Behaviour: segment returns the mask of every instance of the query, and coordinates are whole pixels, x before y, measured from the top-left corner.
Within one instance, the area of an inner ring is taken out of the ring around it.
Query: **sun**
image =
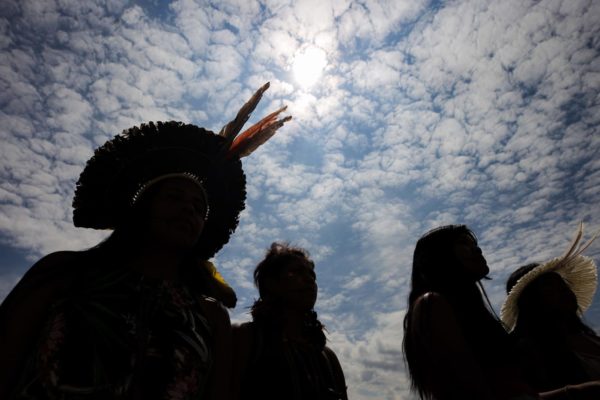
[[[323,49],[312,46],[308,46],[301,49],[295,54],[292,66],[295,79],[299,85],[305,88],[308,88],[314,85],[320,78],[327,63],[326,53]]]

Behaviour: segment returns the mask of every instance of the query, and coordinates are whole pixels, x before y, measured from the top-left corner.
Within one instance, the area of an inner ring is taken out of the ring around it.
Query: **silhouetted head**
[[[536,319],[544,315],[554,317],[575,315],[578,309],[577,299],[575,295],[561,276],[555,272],[546,272],[531,280],[519,295],[517,303],[519,308],[519,317],[530,318],[534,315]],[[519,268],[512,273],[507,281],[506,288],[508,294],[516,283],[524,276],[541,265],[537,263],[531,263]]]
[[[254,280],[259,292],[260,297],[263,301],[276,302],[285,307],[290,307],[299,311],[310,311],[314,306],[317,294],[316,276],[314,270],[314,264],[306,250],[280,243],[273,243],[264,258],[257,266],[254,272]]]
[[[234,155],[227,155],[228,139],[203,128],[173,121],[155,123],[151,122],[127,129],[95,150],[93,157],[88,161],[78,180],[73,201],[73,223],[79,227],[115,230],[127,223],[134,211],[132,207],[139,195],[167,177],[182,176],[200,181],[210,203],[210,210],[202,231],[202,236],[194,250],[195,256],[204,260],[212,258],[228,241],[238,224],[240,212],[245,208],[245,177],[240,159]]]
[[[317,348],[321,349],[325,346],[326,340],[323,326],[319,320],[314,309],[317,293],[316,276],[314,270],[314,264],[306,250],[286,244],[274,242],[267,252],[265,257],[257,266],[254,272],[254,280],[259,292],[259,299],[255,301],[251,309],[253,321],[257,323],[271,335],[279,336],[285,323],[288,319],[300,316],[302,320],[304,337]]]
[[[591,379],[583,367],[579,358],[570,346],[566,335],[579,333],[593,337],[597,337],[596,333],[582,321],[578,314],[578,299],[565,279],[558,272],[545,270],[539,263],[532,263],[518,268],[512,273],[507,281],[506,288],[509,295],[503,307],[504,319],[514,338],[534,348],[539,356],[539,369],[543,370],[544,381],[539,382],[540,386],[536,389],[543,390],[583,382]],[[512,297],[514,301],[508,300]],[[518,283],[518,287],[513,290]]]
[[[442,291],[450,285],[474,283],[485,277],[489,271],[486,261],[477,243],[477,239],[471,230],[464,225],[450,225],[431,230],[419,239],[416,245],[413,257],[412,284],[413,289],[422,287],[424,291],[433,290]]]
[[[186,250],[190,249],[197,243],[203,230],[208,212],[207,198],[204,190],[200,183],[188,178],[177,177],[166,179],[156,183],[143,196],[147,198],[141,211],[145,216],[147,229],[145,235],[149,243],[177,249]]]
[[[444,391],[444,384],[440,383],[440,374],[451,376],[452,372],[437,368],[431,364],[437,357],[429,352],[427,338],[430,334],[428,325],[417,321],[426,321],[432,317],[427,312],[428,307],[419,307],[420,300],[426,299],[423,295],[428,292],[435,292],[443,296],[451,306],[457,322],[460,326],[466,343],[478,361],[500,364],[506,361],[501,354],[508,348],[506,333],[494,313],[480,281],[487,276],[489,269],[473,232],[466,225],[450,225],[437,228],[428,232],[419,239],[414,250],[411,289],[408,301],[408,307],[404,320],[403,348],[412,387],[423,399],[435,399],[439,390]]]
[[[539,263],[529,263],[531,264],[524,265],[516,269],[509,277],[506,283],[506,293],[508,294],[519,280],[529,272],[531,271],[536,267],[540,265]]]
[[[109,255],[115,255],[126,258],[134,255],[145,247],[150,246],[160,246],[165,249],[189,253],[197,243],[203,231],[208,210],[207,197],[200,183],[187,178],[179,177],[174,177],[158,181],[145,189],[136,199],[129,212],[118,224],[109,238],[95,248]]]

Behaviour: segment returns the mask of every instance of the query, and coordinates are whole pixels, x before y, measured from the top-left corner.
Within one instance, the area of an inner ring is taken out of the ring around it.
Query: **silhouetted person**
[[[465,225],[451,225],[432,230],[418,240],[414,253],[408,309],[404,321],[404,352],[413,388],[423,399],[509,399],[520,395],[533,397],[537,395],[523,383],[513,362],[513,348],[507,333],[493,313],[479,281],[487,276],[489,269],[473,233]]]
[[[502,310],[502,315],[517,342],[520,354],[526,369],[528,382],[539,391],[543,391],[600,379],[600,337],[582,321],[581,316],[590,304],[597,285],[596,266],[591,258],[576,254],[552,260],[543,264],[533,263],[520,267],[510,275],[506,287],[509,296]]]
[[[254,272],[254,279],[260,296],[251,308],[252,321],[234,328],[235,381],[239,382],[239,399],[252,399],[273,400],[277,399],[304,400],[347,399],[346,388],[343,372],[335,353],[326,346],[326,338],[321,324],[314,309],[317,293],[316,277],[313,263],[304,250],[277,243],[273,243],[264,260],[259,263]]]
[[[226,400],[231,397],[231,330],[228,313],[214,297],[231,307],[235,305],[235,294],[208,260],[225,244],[236,227],[245,199],[245,177],[240,159],[267,139],[259,136],[259,143],[250,136],[241,134],[242,140],[233,140],[268,85],[264,85],[220,136],[198,127],[177,122],[150,123],[129,129],[100,147],[88,162],[78,181],[73,203],[75,226],[114,230],[109,238],[92,249],[79,252],[58,252],[46,256],[30,269],[0,307],[0,399],[161,399],[205,399]],[[277,121],[275,112],[254,132],[272,134],[283,122]]]
[[[493,312],[480,281],[487,276],[489,269],[473,233],[465,225],[451,225],[432,230],[419,239],[414,252],[408,310],[404,322],[404,355],[408,366],[412,387],[424,399],[491,399],[495,400],[522,399],[600,399],[600,385],[593,383],[566,387],[538,394],[526,381],[519,364],[515,344]]]

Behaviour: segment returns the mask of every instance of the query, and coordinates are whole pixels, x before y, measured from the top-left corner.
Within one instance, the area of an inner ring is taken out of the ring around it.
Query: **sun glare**
[[[297,83],[305,88],[307,88],[315,84],[321,76],[324,69],[327,64],[326,53],[321,49],[313,46],[302,49],[296,53],[292,66],[295,79]]]

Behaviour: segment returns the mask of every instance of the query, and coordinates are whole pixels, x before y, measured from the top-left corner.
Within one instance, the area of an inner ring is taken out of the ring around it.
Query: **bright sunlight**
[[[310,46],[299,50],[296,54],[292,66],[295,79],[297,83],[305,88],[307,88],[315,84],[319,79],[322,74],[323,70],[327,64],[326,53],[321,48]]]

